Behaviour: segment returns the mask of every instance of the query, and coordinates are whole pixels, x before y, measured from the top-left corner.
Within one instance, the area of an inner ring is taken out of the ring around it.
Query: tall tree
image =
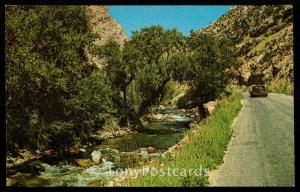
[[[191,87],[186,96],[190,99],[186,99],[192,101],[192,106],[198,106],[200,114],[204,117],[206,113],[203,104],[211,100],[215,100],[225,89],[229,81],[228,72],[225,70],[236,63],[233,50],[228,39],[216,39],[213,35],[209,34],[196,32],[192,32],[187,40],[187,47],[189,60],[192,73],[190,77],[191,83]]]

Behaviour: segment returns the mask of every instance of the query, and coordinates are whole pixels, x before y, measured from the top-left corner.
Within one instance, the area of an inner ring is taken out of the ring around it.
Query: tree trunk
[[[43,142],[42,135],[45,129],[45,121],[43,116],[39,113],[38,122],[39,120],[38,127],[37,142],[37,146],[40,150],[41,147],[43,147]]]
[[[163,82],[161,86],[157,89],[153,95],[153,97],[148,100],[144,100],[139,108],[139,111],[136,116],[134,124],[139,126],[141,126],[138,128],[142,128],[143,127],[140,121],[140,117],[142,117],[146,112],[148,108],[149,107],[154,103],[152,103],[156,98],[161,96],[161,93],[163,89],[166,84],[171,78],[169,77],[167,77]]]
[[[129,116],[128,112],[127,99],[127,91],[126,87],[123,87],[123,100],[124,104],[125,118],[125,124],[128,128],[129,126]]]

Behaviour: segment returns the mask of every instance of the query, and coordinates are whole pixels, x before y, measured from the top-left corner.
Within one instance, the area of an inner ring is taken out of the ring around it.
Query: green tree
[[[168,62],[172,56],[181,50],[184,39],[183,35],[175,29],[165,30],[160,26],[153,26],[144,28],[139,31],[134,32],[130,41],[126,42],[124,48],[122,49],[114,42],[109,42],[98,49],[98,53],[106,58],[106,65],[105,70],[112,84],[112,88],[114,91],[115,98],[114,102],[118,105],[122,121],[126,123],[130,122],[136,127],[142,127],[141,125],[140,118],[147,113],[149,108],[157,103],[161,100],[165,85],[171,78],[171,67],[169,67],[170,62]]]
[[[6,27],[5,25],[6,66],[6,108],[8,143],[16,143],[26,144],[30,143],[27,139],[35,137],[29,141],[35,141],[30,146],[43,147],[47,146],[48,141],[45,136],[47,131],[52,123],[58,121],[63,121],[68,118],[65,109],[66,101],[70,98],[76,82],[83,77],[89,75],[94,68],[87,64],[87,60],[84,49],[93,39],[88,18],[85,7],[79,6],[7,6],[5,11]],[[23,138],[25,132],[25,141]],[[29,134],[27,138],[26,133]]]
[[[188,91],[184,99],[188,103],[190,104],[190,107],[198,106],[200,114],[204,117],[206,113],[203,104],[211,100],[215,100],[225,89],[229,81],[227,70],[231,65],[235,65],[236,63],[233,51],[229,39],[217,39],[211,34],[192,32],[187,40],[188,57],[190,64],[191,69],[187,69],[192,73],[190,76],[191,83],[191,87]]]

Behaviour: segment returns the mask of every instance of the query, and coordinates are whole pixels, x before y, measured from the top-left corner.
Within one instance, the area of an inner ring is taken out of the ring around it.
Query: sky
[[[122,25],[124,29],[127,36],[130,37],[133,31],[141,29],[141,28],[153,25],[160,25],[166,28],[176,28],[180,31],[186,36],[190,34],[190,30],[198,30],[209,25],[220,17],[227,12],[234,6],[189,6],[185,5],[181,6],[156,6],[152,5],[148,6],[127,6],[129,5],[122,6],[112,5],[108,6],[110,15],[120,24]]]

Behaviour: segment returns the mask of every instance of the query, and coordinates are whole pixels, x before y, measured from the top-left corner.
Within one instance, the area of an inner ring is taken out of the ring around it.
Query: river
[[[147,124],[142,132],[115,138],[109,139],[101,143],[101,145],[91,147],[86,155],[82,155],[82,159],[86,159],[89,157],[90,151],[106,148],[115,149],[122,153],[137,151],[138,149],[151,146],[162,152],[178,142],[182,139],[185,130],[189,128],[190,118],[186,117],[186,113],[177,108],[171,107],[167,107],[160,112],[167,118],[160,120],[154,120]],[[45,170],[38,175],[33,175],[29,173],[22,173],[18,172],[10,177],[10,181],[14,180],[15,186],[37,187],[60,186],[86,186],[95,187],[103,186],[103,181],[117,174],[116,169],[119,166],[110,161],[103,161],[100,165],[96,165],[86,168],[80,168],[72,163],[72,161],[66,161],[63,165],[40,162],[45,169]]]

